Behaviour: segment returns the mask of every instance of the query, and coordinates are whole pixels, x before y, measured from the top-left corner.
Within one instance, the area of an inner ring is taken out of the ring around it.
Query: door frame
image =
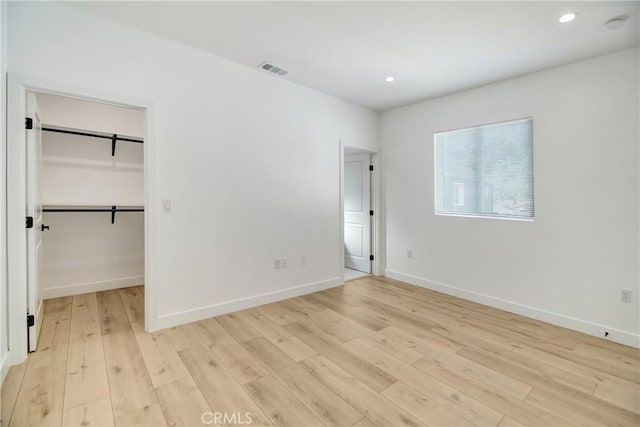
[[[32,171],[27,167],[26,171],[25,192],[27,196],[26,203],[28,205],[34,202],[36,210],[32,212],[34,233],[31,234],[27,233],[26,241],[27,251],[27,267],[33,260],[29,259],[35,253],[35,260],[39,259],[37,246],[30,247],[38,241],[41,249],[42,247],[42,234],[38,235],[38,225],[43,226],[43,212],[38,209],[38,199],[41,189],[38,182],[40,177],[40,170]],[[30,151],[35,148],[36,150],[33,154],[41,161],[42,151],[42,124],[38,115],[38,103],[35,92],[28,92],[26,98],[26,111],[27,115],[34,114],[31,132],[26,132],[25,143],[25,158],[27,164],[31,164]],[[39,333],[41,329],[44,310],[43,300],[39,298],[39,288],[35,293],[37,298],[34,306],[31,306],[32,312],[27,314],[35,315],[36,322],[31,328],[27,327],[28,335],[28,351],[34,351],[32,349],[37,347]],[[41,281],[40,268],[35,274],[27,275],[27,306],[30,306],[31,299],[30,295],[33,276],[37,277],[35,286],[40,287]],[[35,199],[31,199],[29,192],[30,180],[34,180],[33,184],[36,190]],[[32,109],[28,107],[31,101],[33,104]],[[42,228],[40,233],[45,232]],[[36,341],[31,343],[32,338]],[[34,139],[33,143],[29,139]],[[26,214],[30,214],[27,210]]]
[[[371,226],[371,247],[374,260],[372,263],[372,275],[377,276],[383,275],[384,269],[384,256],[382,252],[382,232],[383,218],[382,203],[380,155],[379,152],[345,144],[343,141],[339,141],[339,168],[340,172],[339,187],[340,200],[339,225],[340,246],[339,250],[340,258],[340,277],[343,284],[344,282],[344,260],[345,256],[344,245],[344,173],[345,149],[348,148],[354,149],[370,155],[370,159],[374,169],[371,175],[371,186],[370,190],[371,194],[370,206],[374,211],[373,220]]]
[[[6,282],[8,311],[7,315],[8,327],[6,365],[1,366],[3,370],[25,361],[27,356],[27,341],[26,310],[27,306],[25,208],[26,210],[26,149],[25,124],[27,92],[47,93],[142,110],[145,112],[144,148],[145,258],[145,330],[154,330],[157,317],[155,300],[156,294],[153,284],[155,275],[155,244],[157,225],[154,207],[158,205],[155,187],[156,165],[155,112],[154,104],[150,101],[139,99],[124,95],[111,93],[54,82],[31,76],[13,73],[7,73],[7,124],[6,163],[2,165],[6,171]]]

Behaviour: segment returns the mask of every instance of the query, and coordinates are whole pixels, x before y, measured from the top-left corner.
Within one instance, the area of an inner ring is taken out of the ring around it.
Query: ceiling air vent
[[[259,68],[265,71],[276,74],[280,76],[284,76],[284,75],[288,74],[288,71],[269,63],[265,62],[260,65]]]

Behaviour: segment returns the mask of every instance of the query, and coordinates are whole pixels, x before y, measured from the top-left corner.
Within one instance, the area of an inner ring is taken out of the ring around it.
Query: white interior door
[[[344,174],[344,234],[345,266],[354,269],[371,274],[371,239],[370,192],[370,157],[368,153],[345,155]]]
[[[31,129],[26,129],[26,216],[33,218],[33,227],[26,230],[27,234],[27,312],[28,316],[33,316],[32,326],[28,326],[28,351],[33,352],[37,347],[39,329],[41,325],[41,302],[39,294],[39,285],[42,275],[42,235],[46,228],[43,222],[42,206],[39,197],[39,173],[41,169],[41,139],[42,129],[35,94],[28,91],[27,96],[27,117],[31,119]]]

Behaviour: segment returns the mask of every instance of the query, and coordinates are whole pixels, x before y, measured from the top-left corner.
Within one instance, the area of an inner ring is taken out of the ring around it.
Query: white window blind
[[[531,118],[509,121],[438,133],[434,134],[435,152],[435,214],[460,215],[529,219],[534,217],[533,183],[533,124]]]

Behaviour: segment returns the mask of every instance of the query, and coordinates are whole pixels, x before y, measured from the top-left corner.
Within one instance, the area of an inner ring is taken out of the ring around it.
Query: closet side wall
[[[3,147],[0,151],[0,268],[0,384],[1,384],[7,372],[8,368],[4,363],[8,353],[8,318],[6,268],[6,208],[5,203],[6,199],[5,182],[6,172],[5,151],[6,143],[5,139],[6,119],[6,82],[7,60],[7,2],[0,2],[0,130],[0,147]]]
[[[44,213],[44,223],[51,228],[43,235],[43,279],[40,285],[41,295],[45,299],[144,283],[144,213],[117,213],[112,225],[110,213],[65,213]],[[111,141],[104,139],[56,133],[44,131],[43,136],[41,199],[44,206],[144,206],[143,145],[118,141],[115,156],[111,157]],[[143,112],[134,110],[66,98],[39,94],[38,99],[44,125],[71,128],[95,132],[115,133],[138,137],[142,135]]]

